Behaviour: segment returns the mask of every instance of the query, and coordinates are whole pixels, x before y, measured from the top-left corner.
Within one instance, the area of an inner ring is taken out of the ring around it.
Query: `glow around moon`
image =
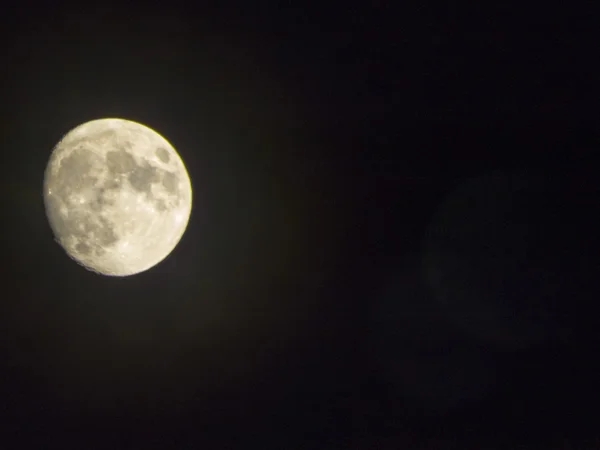
[[[91,271],[110,276],[128,276],[148,270],[159,263],[170,254],[183,236],[190,217],[192,196],[191,182],[184,164],[177,152],[165,138],[148,127],[129,120],[108,118],[87,122],[68,132],[54,149],[47,165],[44,181],[44,201],[49,222],[56,239],[70,257]]]

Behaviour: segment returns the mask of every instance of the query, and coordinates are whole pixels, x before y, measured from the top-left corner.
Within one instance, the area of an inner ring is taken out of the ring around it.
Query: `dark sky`
[[[598,448],[599,359],[597,154],[600,141],[596,19],[591,11],[531,10],[484,6],[468,8],[389,5],[285,2],[277,9],[255,4],[203,8],[164,3],[110,7],[88,5],[5,8],[1,27],[0,145],[3,159],[3,291],[0,302],[0,420],[2,448],[151,449],[223,448],[300,449]],[[42,194],[43,173],[52,148],[68,130],[84,122],[106,116],[136,120],[161,132],[177,149],[188,167],[194,190],[193,213],[186,233],[174,252],[157,267],[131,278],[108,278],[87,271],[70,260],[54,240],[45,215]]]

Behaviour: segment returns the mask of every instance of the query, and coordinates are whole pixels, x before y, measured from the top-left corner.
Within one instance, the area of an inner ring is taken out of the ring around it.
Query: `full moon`
[[[124,119],[106,118],[84,123],[69,131],[54,148],[47,165],[44,180],[44,200],[47,217],[56,240],[71,258],[89,270],[106,276],[129,276],[148,270],[163,261],[174,249],[184,234],[191,212],[192,192],[190,179],[183,161],[170,143],[157,132],[141,124]]]

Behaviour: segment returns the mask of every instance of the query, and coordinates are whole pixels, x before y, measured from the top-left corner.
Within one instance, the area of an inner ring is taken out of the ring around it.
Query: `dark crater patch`
[[[148,165],[134,167],[136,168],[129,174],[128,178],[129,182],[133,188],[137,191],[145,193],[150,197],[151,195],[151,185],[156,182],[160,180],[159,174],[157,169],[153,167]]]
[[[116,178],[108,178],[110,179],[106,180],[102,188],[106,191],[114,190],[118,190],[121,187],[122,183],[120,179]]]
[[[119,239],[115,232],[113,227],[108,220],[100,216],[99,218],[101,225],[97,230],[95,234],[97,242],[102,246],[110,246],[118,242]]]
[[[96,210],[101,210],[106,204],[107,199],[105,193],[107,191],[120,189],[121,185],[120,177],[125,175],[131,187],[136,191],[143,194],[147,200],[153,202],[156,208],[161,212],[167,210],[168,206],[165,201],[154,198],[152,191],[152,184],[161,182],[167,192],[171,195],[177,195],[179,191],[178,186],[178,179],[176,175],[170,172],[152,166],[146,162],[138,164],[133,156],[125,150],[119,150],[107,152],[106,160],[109,172],[114,175],[106,180],[103,186],[104,191],[100,192],[98,199],[93,207]],[[158,147],[156,151],[158,157],[166,163],[169,157],[168,152],[163,148]]]
[[[169,154],[167,150],[161,147],[158,147],[155,152],[157,157],[164,163],[168,163],[170,159],[170,158]]]
[[[78,242],[75,248],[75,249],[77,252],[83,255],[88,255],[91,251],[91,247],[87,244],[83,242]]]
[[[119,151],[110,151],[106,153],[106,159],[107,167],[110,172],[114,174],[122,174],[129,173],[137,167],[135,160],[131,154],[123,150]]]
[[[165,171],[161,180],[163,185],[165,189],[168,193],[173,195],[178,193],[178,179],[176,175],[171,172]]]
[[[106,195],[109,190],[105,187],[100,187],[95,193],[95,197],[88,203],[88,207],[95,212],[101,212],[105,206],[111,206],[115,204],[115,201]]]

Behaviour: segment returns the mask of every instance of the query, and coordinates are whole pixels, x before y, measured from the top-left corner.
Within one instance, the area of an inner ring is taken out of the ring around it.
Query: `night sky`
[[[591,11],[562,11],[545,4],[534,12],[505,7],[430,7],[411,1],[388,6],[352,3],[310,5],[289,1],[275,9],[255,3],[204,8],[167,2],[98,7],[89,4],[4,8],[0,30],[0,143],[3,172],[2,292],[0,296],[0,448],[154,449],[460,449],[599,448],[600,356],[598,198],[600,67],[597,63],[597,21]],[[51,150],[66,132],[85,121],[114,116],[143,123],[165,136],[181,154],[192,180],[194,197],[190,224],[178,246],[161,264],[139,275],[123,278],[103,277],[78,266],[55,241],[44,212],[42,181]]]

